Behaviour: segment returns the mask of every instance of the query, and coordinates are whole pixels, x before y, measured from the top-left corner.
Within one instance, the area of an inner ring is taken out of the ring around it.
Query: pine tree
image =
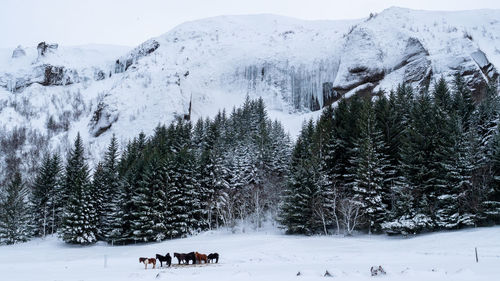
[[[5,188],[1,193],[4,193],[4,198],[0,198],[0,243],[9,244],[13,244],[19,242],[26,242],[31,235],[31,220],[28,207],[27,196],[28,192],[23,182],[20,172],[16,171],[13,175],[12,178]]]
[[[68,199],[64,208],[63,219],[61,231],[62,238],[65,242],[75,244],[90,244],[97,242],[97,227],[98,219],[96,211],[96,204],[97,200],[95,191],[90,181],[89,170],[84,158],[84,152],[82,140],[78,133],[73,147],[68,154],[67,162],[65,172],[64,188],[68,191]]]

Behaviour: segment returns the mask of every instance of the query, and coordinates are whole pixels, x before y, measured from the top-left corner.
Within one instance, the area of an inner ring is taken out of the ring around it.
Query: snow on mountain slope
[[[350,96],[356,93],[369,94],[380,89],[390,90],[398,83],[405,81],[418,88],[427,87],[433,80],[442,75],[449,78],[456,72],[462,73],[479,95],[487,82],[499,76],[495,66],[500,64],[500,10],[484,10],[457,12],[433,12],[392,8],[363,20],[339,21],[307,21],[272,15],[222,16],[185,23],[158,37],[149,40],[132,50],[116,50],[94,46],[91,51],[43,44],[37,49],[16,50],[16,57],[12,58],[12,53],[0,52],[0,128],[5,134],[16,127],[26,127],[44,137],[54,147],[60,147],[63,151],[78,132],[82,133],[93,156],[99,156],[113,132],[124,142],[142,131],[149,135],[156,125],[187,114],[190,100],[192,100],[192,118],[214,115],[220,108],[230,111],[232,107],[241,104],[247,96],[264,98],[272,117],[282,120],[292,135],[297,135],[303,120],[318,115],[322,107],[336,101],[341,95]]]
[[[375,280],[370,275],[370,267],[382,265],[387,275],[374,277],[384,280],[428,281],[435,280],[472,281],[497,280],[500,273],[498,265],[500,258],[499,227],[489,227],[423,235],[407,239],[382,236],[335,237],[331,236],[285,236],[274,231],[266,232],[235,234],[221,231],[204,233],[190,238],[169,240],[165,242],[114,247],[101,244],[90,246],[71,246],[54,237],[43,239],[35,239],[29,242],[10,246],[2,246],[0,253],[0,270],[3,280],[16,281],[91,280],[222,280],[326,280],[323,276],[326,270],[333,275],[333,280]],[[220,256],[219,264],[153,269],[149,265],[147,270],[138,261],[138,257],[154,257],[157,253],[161,254],[196,251],[203,253],[219,252]],[[475,262],[474,248],[478,247],[479,263]]]

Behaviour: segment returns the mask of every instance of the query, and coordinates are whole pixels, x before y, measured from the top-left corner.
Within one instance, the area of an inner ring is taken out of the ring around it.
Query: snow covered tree
[[[22,179],[20,172],[15,172],[5,188],[0,193],[4,195],[0,197],[0,243],[9,244],[13,244],[19,242],[26,242],[31,235],[31,219],[28,206],[27,197],[28,192]]]
[[[61,179],[61,166],[58,154],[52,155],[46,153],[43,158],[41,166],[38,170],[36,177],[32,186],[32,191],[30,195],[30,204],[34,225],[34,235],[36,236],[45,237],[46,235],[55,233],[59,225],[60,217],[60,210],[59,206],[61,202],[58,197],[58,192],[60,189]]]
[[[167,208],[166,203],[166,198],[168,175],[164,165],[157,159],[152,158],[149,163],[145,171],[142,179],[136,188],[132,199],[136,209],[133,214],[132,228],[133,232],[133,239],[136,241],[148,242],[153,241],[160,241],[165,239],[167,226],[165,217]]]
[[[376,126],[375,113],[370,100],[366,100],[358,120],[360,131],[360,137],[354,141],[355,145],[350,162],[352,166],[351,174],[352,180],[350,184],[352,195],[354,200],[360,203],[365,217],[369,233],[380,230],[380,224],[384,221],[387,210],[382,198],[389,194],[385,178],[385,171],[388,164],[387,156],[384,154],[385,150],[385,144],[383,140],[383,136]]]
[[[97,242],[97,227],[98,219],[96,209],[97,200],[95,191],[90,181],[89,170],[84,158],[84,150],[82,140],[79,133],[75,140],[73,148],[69,151],[67,159],[63,184],[68,193],[68,199],[65,204],[61,229],[60,230],[62,239],[67,243],[78,244],[89,244]]]
[[[313,220],[314,212],[313,208],[314,204],[314,197],[317,192],[318,175],[316,167],[312,157],[312,140],[314,132],[314,125],[312,120],[303,126],[301,133],[296,143],[292,156],[289,181],[285,190],[280,219],[281,224],[286,227],[287,233],[310,234],[315,233],[318,228],[317,220]]]
[[[103,162],[98,165],[94,174],[94,178],[93,183],[99,194],[99,207],[97,208],[99,220],[98,228],[101,236],[103,239],[109,242],[119,237],[121,230],[121,218],[122,214],[121,209],[121,202],[123,199],[123,195],[119,173],[119,157],[117,140],[114,134],[106,151]]]

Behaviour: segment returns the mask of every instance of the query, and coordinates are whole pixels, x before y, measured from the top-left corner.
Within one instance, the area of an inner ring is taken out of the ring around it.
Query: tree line
[[[266,215],[278,213],[279,195],[284,186],[291,146],[290,138],[279,122],[269,119],[262,99],[253,100],[247,99],[241,107],[233,109],[229,115],[222,111],[212,119],[198,119],[194,126],[190,122],[179,119],[167,126],[159,125],[149,138],[143,132],[131,140],[121,152],[114,135],[102,159],[91,172],[85,155],[83,143],[79,133],[67,155],[65,164],[57,154],[45,154],[34,182],[24,182],[19,172],[13,172],[4,188],[3,196],[0,201],[0,242],[10,244],[57,233],[67,243],[90,244],[100,240],[115,244],[155,241],[180,237],[205,230],[226,226],[232,227],[239,222],[250,222],[258,227],[266,219]]]
[[[406,234],[445,229],[455,229],[472,226],[500,223],[500,134],[498,125],[500,105],[496,83],[491,83],[484,96],[475,100],[463,78],[458,74],[450,85],[442,78],[434,84],[431,90],[414,93],[412,87],[401,85],[388,95],[381,93],[376,99],[357,97],[340,100],[335,108],[331,107],[326,108],[317,122],[310,121],[304,125],[292,152],[288,186],[284,192],[280,220],[289,233],[313,234],[318,233],[351,233],[356,229],[370,232],[385,232],[391,234]]]
[[[451,84],[440,78],[431,89],[416,93],[408,86],[402,84],[388,94],[381,93],[373,98],[355,96],[325,108],[318,120],[305,122],[300,134],[293,145],[280,122],[269,119],[262,99],[248,100],[229,114],[222,110],[212,119],[199,119],[194,123],[179,119],[168,125],[159,125],[151,136],[141,133],[120,150],[114,135],[101,161],[91,170],[79,133],[64,161],[56,154],[44,155],[34,181],[26,182],[15,168],[9,174],[0,194],[0,243],[10,244],[57,233],[66,243],[90,244],[100,240],[113,244],[158,241],[180,237],[206,230],[249,222],[258,227],[269,217],[277,220],[288,233],[313,234],[352,233],[357,230],[370,233],[409,234],[429,231],[495,224],[500,222],[500,100],[495,83],[490,83],[483,97],[474,97],[463,78],[457,75]]]

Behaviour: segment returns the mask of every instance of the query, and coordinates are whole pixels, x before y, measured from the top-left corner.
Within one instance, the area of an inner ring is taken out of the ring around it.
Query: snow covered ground
[[[136,245],[112,247],[102,244],[85,247],[67,245],[55,237],[34,240],[24,244],[0,247],[0,268],[1,280],[11,281],[20,280],[26,281],[61,280],[104,280],[108,281],[121,280],[273,280],[324,280],[323,274],[328,270],[335,280],[370,280],[374,278],[386,280],[426,281],[433,280],[497,280],[500,275],[500,226],[430,234],[409,238],[380,236],[334,237],[317,236],[313,237],[283,235],[276,230],[236,234],[223,231],[207,232],[193,237],[143,245]],[[138,263],[138,258],[142,256],[153,257],[156,253],[196,251],[204,253],[217,252],[222,256],[218,264],[205,266],[144,270],[144,265]],[[384,276],[370,277],[370,269],[371,265],[382,265],[388,273]],[[479,254],[479,263],[475,262],[474,250],[477,246]],[[104,255],[107,255],[107,267],[104,267]],[[302,274],[296,277],[298,270]]]

